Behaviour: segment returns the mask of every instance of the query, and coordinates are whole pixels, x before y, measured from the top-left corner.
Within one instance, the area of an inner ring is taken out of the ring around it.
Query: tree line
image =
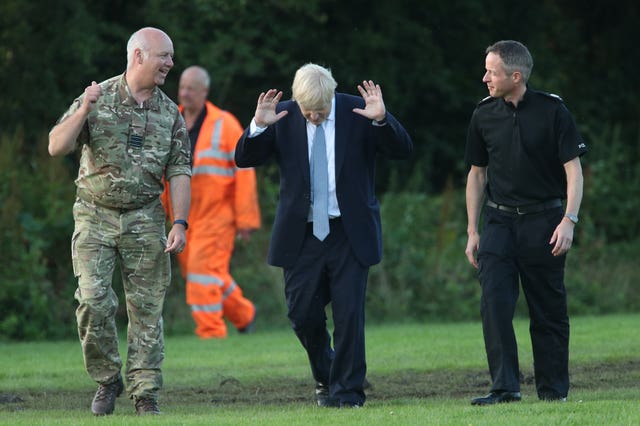
[[[46,155],[47,132],[74,99],[93,80],[100,81],[125,71],[126,43],[131,33],[143,26],[158,26],[172,37],[176,54],[175,65],[162,89],[175,100],[180,72],[194,63],[206,67],[212,76],[210,100],[249,124],[259,92],[275,86],[289,96],[294,71],[305,62],[315,62],[331,68],[342,92],[357,94],[356,85],[366,78],[381,84],[386,106],[406,127],[415,142],[415,154],[411,162],[379,162],[378,181],[385,214],[386,261],[371,274],[370,307],[381,318],[402,318],[402,311],[418,317],[451,318],[450,300],[464,300],[466,307],[452,319],[473,318],[476,313],[474,275],[461,260],[465,226],[463,191],[467,168],[463,161],[467,123],[477,102],[488,94],[481,80],[484,70],[484,48],[499,39],[515,39],[527,44],[535,61],[530,86],[562,96],[591,150],[584,159],[585,196],[576,243],[575,261],[588,259],[592,269],[615,260],[626,266],[640,230],[640,125],[640,112],[634,75],[640,64],[635,31],[640,12],[637,1],[591,2],[588,7],[578,0],[526,2],[495,1],[424,1],[254,0],[162,1],[12,0],[4,0],[0,5],[0,215],[0,240],[3,256],[0,272],[0,337],[25,338],[72,334],[74,279],[71,272],[68,245],[73,226],[71,215],[76,165],[73,158],[55,162]],[[260,170],[260,196],[266,225],[253,246],[239,246],[235,266],[257,290],[267,288],[262,305],[264,315],[280,315],[279,275],[262,264],[276,196],[277,171],[268,167]],[[598,270],[581,270],[579,308],[590,312],[633,309],[638,297],[631,287],[603,297],[606,278],[598,279]],[[384,302],[401,299],[400,309]],[[180,306],[181,293],[177,288],[175,306]],[[64,315],[49,310],[53,302]]]
[[[635,26],[640,15],[637,1],[591,2],[589,8],[579,1],[510,2],[505,0],[452,2],[439,0],[387,2],[320,0],[301,1],[293,0],[127,1],[92,2],[85,0],[22,1],[5,0],[0,7],[0,86],[2,90],[0,128],[4,134],[21,127],[29,141],[28,145],[42,149],[42,132],[50,128],[74,98],[93,80],[101,80],[123,72],[126,65],[126,41],[133,31],[148,24],[164,29],[173,39],[177,58],[164,89],[175,100],[179,73],[190,64],[201,64],[213,75],[211,99],[247,124],[253,113],[258,92],[275,86],[289,95],[293,72],[305,62],[317,62],[332,69],[341,91],[357,94],[356,85],[366,78],[381,83],[388,108],[403,121],[417,144],[413,163],[398,165],[400,176],[413,183],[412,191],[440,192],[451,177],[455,185],[461,185],[467,170],[462,160],[467,122],[476,103],[488,94],[482,80],[485,47],[499,39],[509,38],[523,41],[532,51],[535,63],[531,87],[559,94],[566,102],[588,142],[600,136],[607,126],[620,125],[621,137],[637,142],[640,108],[629,82],[640,61],[640,53],[635,44]],[[381,183],[387,182],[391,164],[381,166]]]

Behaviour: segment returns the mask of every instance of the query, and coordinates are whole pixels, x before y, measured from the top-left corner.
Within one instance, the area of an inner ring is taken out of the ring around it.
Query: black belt
[[[547,210],[562,207],[562,200],[558,199],[553,199],[543,202],[517,207],[508,206],[504,205],[500,205],[490,200],[487,200],[486,205],[492,208],[511,213],[516,214],[522,215],[536,213]]]

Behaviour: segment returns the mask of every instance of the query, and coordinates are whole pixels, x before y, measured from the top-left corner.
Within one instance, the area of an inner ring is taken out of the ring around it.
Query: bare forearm
[[[468,234],[474,234],[478,232],[478,224],[483,202],[486,183],[486,169],[474,166],[473,165],[468,175],[466,190],[466,201],[468,221],[468,226],[467,230]]]
[[[565,170],[567,178],[567,198],[566,213],[571,214],[578,215],[583,195],[583,177],[581,165],[579,158],[576,158],[565,164]]]
[[[88,112],[82,108],[52,128],[49,134],[49,140],[48,151],[52,157],[65,155],[73,151],[76,147],[77,139],[87,118]]]
[[[178,175],[170,178],[170,187],[171,201],[173,214],[175,219],[187,220],[190,207],[190,177],[186,175]]]

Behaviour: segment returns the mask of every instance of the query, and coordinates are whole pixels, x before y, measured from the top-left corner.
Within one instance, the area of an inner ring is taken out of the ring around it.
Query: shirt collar
[[[331,112],[327,118],[327,120],[335,121],[335,109],[336,111],[335,105],[336,103],[335,98],[335,94],[332,100]]]
[[[527,87],[524,93],[522,98],[518,102],[518,106],[517,108],[519,109],[528,102],[526,101],[531,98],[530,94],[531,90],[527,84]],[[503,97],[502,100],[503,104],[512,109],[514,109],[514,104],[511,102],[507,102]]]
[[[126,81],[126,72],[121,75],[118,85],[118,92],[120,99],[120,104],[126,106],[139,107],[138,103],[132,95],[129,87]],[[155,111],[159,110],[159,89],[157,86],[153,89],[151,97],[143,102],[142,108],[147,109],[155,110]]]

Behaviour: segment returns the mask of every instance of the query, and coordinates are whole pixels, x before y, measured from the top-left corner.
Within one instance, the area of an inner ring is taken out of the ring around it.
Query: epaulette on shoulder
[[[564,102],[562,98],[559,95],[551,93],[543,92],[538,92],[541,94],[547,97],[552,98],[558,101],[563,102]]]
[[[487,96],[478,103],[478,106],[486,104],[496,99],[496,98],[489,96]]]

